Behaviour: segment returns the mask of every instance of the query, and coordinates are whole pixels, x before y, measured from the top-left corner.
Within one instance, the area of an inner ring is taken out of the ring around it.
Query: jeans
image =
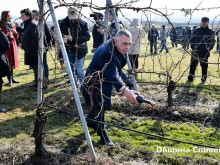
[[[153,46],[154,48],[154,52],[156,55],[157,51],[157,41],[153,42],[150,42],[150,51],[152,55],[153,53]]]
[[[77,82],[76,80],[76,76],[77,74],[77,78],[81,81],[79,82],[82,82],[84,78],[85,78],[83,69],[84,65],[84,57],[80,59],[78,59],[76,60],[76,56],[75,53],[69,52],[68,54],[68,58],[70,63],[71,71],[72,69],[73,76],[76,82]],[[76,72],[74,69],[74,64],[76,67]],[[75,63],[75,59],[76,61],[76,65]]]
[[[161,45],[162,43],[162,47],[160,51],[161,53],[164,48],[165,48],[167,54],[169,52],[166,44],[166,41],[162,41]]]

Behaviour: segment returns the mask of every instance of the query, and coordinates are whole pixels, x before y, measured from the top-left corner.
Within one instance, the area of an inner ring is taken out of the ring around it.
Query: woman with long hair
[[[11,72],[9,73],[11,74],[7,75],[9,82],[9,86],[10,86],[14,83],[19,83],[19,82],[14,80],[13,75],[13,70],[17,68],[18,66],[18,50],[16,41],[19,36],[16,30],[16,29],[15,25],[11,22],[12,18],[10,12],[11,11],[2,11],[1,16],[0,24],[0,28],[1,28],[3,33],[8,37],[10,43],[10,47],[8,48],[6,52],[10,67]]]

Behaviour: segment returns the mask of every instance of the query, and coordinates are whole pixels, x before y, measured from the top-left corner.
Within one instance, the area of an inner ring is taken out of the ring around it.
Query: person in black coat
[[[10,41],[9,43],[8,39],[2,31],[0,28],[0,44],[1,42],[0,47],[0,94],[2,90],[2,84],[4,83],[2,78],[6,76],[10,73],[10,68],[6,53],[6,51],[10,46]]]
[[[73,75],[76,81],[76,79],[74,67],[75,64],[76,66],[76,75],[80,82],[82,82],[85,76],[84,75],[83,66],[84,68],[84,58],[88,52],[88,47],[87,43],[90,39],[90,35],[87,23],[80,18],[80,14],[78,13],[80,12],[75,9],[72,8],[68,9],[68,16],[64,19],[61,22],[60,26],[61,32],[63,36],[66,49],[70,63],[71,68]]]
[[[217,30],[216,32],[217,40],[217,44],[216,51],[219,51],[219,36],[218,38],[220,30]]]
[[[157,52],[157,40],[159,36],[159,33],[156,29],[154,24],[152,24],[152,28],[150,30],[148,34],[148,40],[150,43],[150,52],[152,56],[153,52],[153,48],[154,50],[154,54],[158,53]]]
[[[172,28],[170,32],[170,39],[172,43],[172,47],[175,47],[173,46],[177,47],[177,33],[175,29],[176,28]]]
[[[92,52],[94,53],[97,48],[103,43],[104,35],[104,29],[103,14],[101,13],[95,12],[92,14],[90,14],[90,17],[94,17],[95,23],[93,27],[92,33],[93,41],[93,47]]]
[[[31,13],[30,9],[23,9],[25,10],[21,10],[20,15],[21,13],[21,18],[24,23],[23,36],[21,41],[22,47],[24,50],[24,64],[26,65],[30,65],[34,72],[34,77],[35,83],[31,86],[36,87],[37,87],[38,69],[38,31],[37,26],[36,24],[32,22],[32,11]]]
[[[193,82],[194,78],[195,71],[199,61],[202,69],[202,76],[201,81],[204,83],[206,81],[207,77],[208,63],[208,59],[210,55],[210,51],[213,49],[215,42],[215,34],[213,30],[209,29],[208,25],[209,21],[209,18],[207,17],[203,17],[201,20],[201,27],[194,30],[190,43],[191,43],[192,53],[191,59],[190,68],[188,79],[188,82]]]

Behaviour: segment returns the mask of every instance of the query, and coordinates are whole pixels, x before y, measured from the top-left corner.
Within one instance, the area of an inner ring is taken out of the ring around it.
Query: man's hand
[[[72,37],[72,36],[68,35],[67,38],[70,42],[71,41],[73,40]]]
[[[125,88],[123,94],[127,99],[127,100],[133,104],[139,104],[137,100],[136,99],[137,94],[138,94],[140,93],[136,91],[130,90],[127,88]]]
[[[97,30],[100,34],[104,34],[104,29],[102,27],[98,27]]]
[[[210,52],[210,48],[207,48],[208,52]]]

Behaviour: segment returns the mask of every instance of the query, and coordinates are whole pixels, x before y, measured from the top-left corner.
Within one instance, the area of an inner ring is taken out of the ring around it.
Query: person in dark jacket
[[[47,53],[49,46],[50,48],[52,37],[50,31],[47,24],[46,23],[45,21],[44,23],[44,30],[45,34],[44,39],[44,44],[45,50],[43,54],[43,60],[44,70],[44,74],[47,84],[49,81],[49,67],[47,61]],[[37,10],[32,10],[33,16],[35,17],[33,17],[36,24],[37,26],[39,22],[39,11]]]
[[[183,27],[182,30],[182,45],[183,49],[186,49],[187,45],[187,32],[186,27]]]
[[[24,54],[24,64],[26,65],[30,65],[34,72],[34,79],[35,83],[32,85],[30,86],[37,87],[38,69],[38,31],[37,26],[36,24],[32,22],[32,11],[31,13],[30,9],[24,9],[20,11],[21,17],[21,18],[24,23],[24,27],[22,40],[21,43],[25,53]]]
[[[113,15],[111,10],[109,10],[109,21],[110,23],[109,28],[109,32],[108,39],[109,39],[115,36],[117,32],[116,24],[115,24]],[[119,28],[122,29],[124,28],[123,24],[120,20],[118,23],[119,23]],[[119,12],[115,11],[116,15],[116,17],[118,17],[118,13]]]
[[[100,137],[101,143],[110,146],[114,146],[114,143],[110,139],[105,128],[104,124],[98,124],[88,119],[93,119],[104,122],[105,120],[105,111],[110,109],[111,103],[112,87],[113,89],[113,85],[118,93],[119,92],[127,98],[127,100],[134,104],[137,104],[136,95],[139,95],[139,92],[133,90],[129,90],[126,86],[125,81],[129,78],[125,74],[122,69],[126,64],[126,58],[125,53],[129,50],[132,40],[131,33],[127,30],[124,29],[117,32],[115,38],[109,40],[105,43],[98,47],[88,68],[86,72],[86,77],[83,82],[83,88],[82,93],[87,105],[91,107],[91,111],[89,113],[87,117],[87,125],[95,130]]]
[[[208,59],[210,55],[210,51],[213,49],[215,42],[215,35],[213,30],[209,29],[208,22],[209,24],[209,18],[207,17],[202,17],[201,22],[201,27],[196,29],[193,34],[190,43],[191,43],[192,53],[191,58],[190,69],[188,79],[189,82],[192,82],[194,79],[194,75],[199,61],[202,69],[202,76],[201,81],[204,83],[206,81],[207,77],[208,63]]]
[[[2,84],[4,83],[2,78],[6,76],[10,73],[10,68],[6,53],[6,52],[10,46],[10,43],[8,39],[2,31],[0,27],[0,44],[1,42],[0,47],[0,94],[2,91]]]
[[[220,34],[219,36],[220,29],[216,31],[217,41],[216,51],[219,51],[220,50],[219,47],[219,38]]]
[[[158,53],[157,52],[157,40],[159,36],[159,33],[156,29],[154,24],[152,24],[151,28],[148,34],[148,40],[150,43],[150,52],[152,56],[153,52],[153,48],[154,50],[154,54]]]
[[[186,41],[186,49],[189,49],[190,45],[190,41],[192,36],[192,31],[191,27],[186,27],[186,36],[187,34]]]
[[[93,40],[93,48],[92,52],[96,52],[94,51],[103,43],[104,35],[104,31],[102,23],[103,18],[103,14],[101,13],[94,13],[94,19],[96,23],[94,24],[92,32]]]
[[[172,47],[175,47],[173,46],[177,47],[177,33],[175,29],[176,28],[172,28],[170,32],[170,39],[172,43]]]
[[[82,82],[85,76],[84,75],[83,69],[84,65],[84,58],[88,52],[88,47],[87,43],[90,39],[90,35],[87,23],[80,18],[80,14],[79,13],[76,9],[72,8],[68,9],[68,16],[64,19],[61,22],[60,29],[61,27],[61,32],[64,37],[65,46],[67,51],[68,56],[73,75],[76,81],[76,78],[74,70],[75,60],[76,62],[76,74],[80,82]]]

